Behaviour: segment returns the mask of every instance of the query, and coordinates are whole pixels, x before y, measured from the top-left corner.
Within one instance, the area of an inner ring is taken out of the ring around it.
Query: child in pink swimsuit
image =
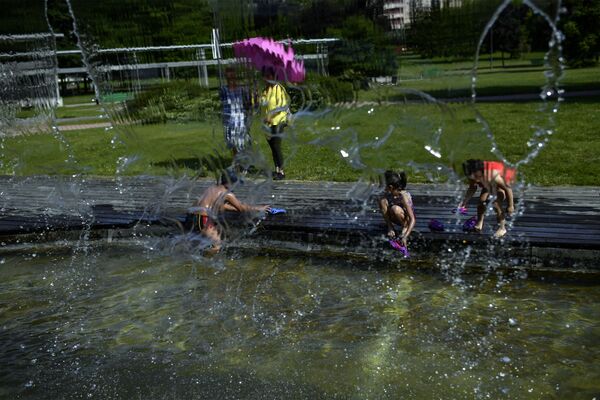
[[[395,239],[400,240],[403,246],[407,248],[407,240],[415,225],[416,220],[414,212],[412,198],[410,194],[406,189],[407,177],[405,172],[398,173],[389,170],[385,172],[385,193],[379,201],[379,206],[384,219],[387,225],[387,234],[390,239]],[[399,238],[394,228],[394,224],[398,225],[402,228]]]

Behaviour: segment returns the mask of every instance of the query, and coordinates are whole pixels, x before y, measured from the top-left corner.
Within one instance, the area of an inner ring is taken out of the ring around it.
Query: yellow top
[[[261,106],[264,119],[268,126],[274,126],[283,123],[287,123],[287,116],[289,109],[289,104],[290,102],[289,97],[284,87],[280,83],[276,83],[273,85],[266,87],[261,96]]]

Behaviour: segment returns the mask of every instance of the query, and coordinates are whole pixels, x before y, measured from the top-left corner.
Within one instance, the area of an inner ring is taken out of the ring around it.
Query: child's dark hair
[[[392,186],[393,188],[402,190],[406,188],[407,182],[407,174],[403,171],[398,174],[396,171],[387,170],[384,174],[386,186]]]
[[[220,179],[220,183],[221,185],[230,186],[234,184],[238,181],[238,179],[234,172],[229,169],[227,169],[221,174]]]
[[[474,159],[470,159],[462,163],[462,165],[463,171],[465,175],[465,176],[469,176],[474,173],[478,171],[483,171],[484,169],[484,164],[482,160]]]

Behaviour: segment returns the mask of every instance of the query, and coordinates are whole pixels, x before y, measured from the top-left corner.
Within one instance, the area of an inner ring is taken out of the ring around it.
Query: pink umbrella
[[[302,82],[305,78],[305,74],[304,63],[295,59],[293,50],[291,44],[286,49],[284,45],[269,38],[256,37],[234,43],[233,48],[235,56],[241,58],[247,58],[257,69],[262,70],[263,67],[272,67],[275,71],[275,78],[279,80],[285,80],[293,82]]]

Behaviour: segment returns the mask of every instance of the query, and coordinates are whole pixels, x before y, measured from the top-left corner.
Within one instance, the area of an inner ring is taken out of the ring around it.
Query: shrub
[[[298,90],[288,89],[292,100],[291,105],[292,112],[296,112],[300,109],[306,109],[313,110],[321,108],[329,104],[344,102],[350,102],[354,100],[355,96],[352,82],[343,80],[333,77],[328,77],[312,75],[302,87],[302,90]]]
[[[210,90],[190,81],[177,80],[161,84],[136,95],[133,99],[126,102],[127,112],[135,119],[145,124],[156,123],[163,123],[169,121],[205,121],[217,115],[220,109],[220,100],[217,92]]]

